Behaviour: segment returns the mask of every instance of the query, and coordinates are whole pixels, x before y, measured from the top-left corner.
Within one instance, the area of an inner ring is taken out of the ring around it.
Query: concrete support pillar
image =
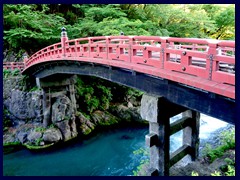
[[[72,106],[73,108],[75,114],[77,109],[76,104],[75,91],[74,84],[70,84],[69,87],[70,97],[72,104]]]
[[[188,154],[192,156],[192,160],[194,160],[198,157],[199,139],[199,125],[200,113],[190,110],[178,105],[172,103],[168,101],[163,97],[157,97],[149,95],[143,95],[141,102],[141,108],[140,112],[143,119],[149,121],[149,133],[146,137],[146,144],[150,149],[150,166],[148,171],[148,175],[153,176],[168,176],[170,167],[180,160]],[[175,133],[183,129],[183,145],[177,150],[170,155],[170,136]],[[183,117],[171,124],[170,123],[170,117],[180,114],[181,112]]]
[[[168,106],[165,106],[166,103],[163,97],[157,97],[145,95],[142,99],[141,106],[141,114],[142,118],[147,120],[148,122],[149,120],[149,133],[146,137],[146,143],[150,148],[150,165],[148,173],[151,176],[165,176],[169,175],[169,144],[170,140],[169,139],[170,137],[169,132],[170,134],[169,127],[170,129],[169,120],[169,116],[166,110]]]
[[[44,115],[43,119],[43,123],[44,127],[46,127],[50,124],[51,118],[51,98],[49,93],[48,95],[44,89],[42,90],[43,94],[42,92],[43,96],[43,117]]]
[[[189,154],[190,154],[192,161],[195,161],[199,154],[199,136],[200,118],[200,113],[192,110],[188,110],[182,113],[183,118],[184,117],[188,117],[192,119],[191,120],[188,126],[183,129],[183,144],[185,144],[191,146],[191,150]]]
[[[41,88],[41,83],[39,78],[34,79],[36,80],[36,84],[38,88]]]

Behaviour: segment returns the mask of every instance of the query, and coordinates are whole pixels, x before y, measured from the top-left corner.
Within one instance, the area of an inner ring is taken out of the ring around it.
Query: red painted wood
[[[140,72],[167,79],[187,85],[235,99],[235,69],[227,67],[230,66],[235,67],[235,41],[221,41],[205,39],[189,38],[175,38],[171,37],[167,38],[154,36],[101,36],[99,37],[80,38],[78,39],[70,40],[66,37],[62,37],[60,42],[47,47],[37,52],[24,61],[25,70],[36,64],[48,61],[63,60],[71,60],[97,63],[124,68]],[[5,65],[6,69],[9,66]]]

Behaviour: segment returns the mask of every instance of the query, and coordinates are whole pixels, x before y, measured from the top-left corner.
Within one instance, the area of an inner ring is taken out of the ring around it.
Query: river
[[[148,134],[148,127],[126,127],[124,128],[112,129],[102,132],[97,133],[95,136],[85,140],[79,140],[72,143],[67,143],[66,146],[56,149],[39,152],[33,152],[23,149],[7,154],[3,154],[3,175],[6,176],[122,176],[133,175],[133,171],[139,165],[141,160],[149,158],[145,156],[132,153],[141,148],[146,148],[145,143],[145,135]],[[227,127],[228,124],[211,117],[201,114],[200,139],[200,147],[202,140],[206,140],[212,132],[220,128]],[[181,132],[171,136],[171,151],[175,150],[181,143]]]

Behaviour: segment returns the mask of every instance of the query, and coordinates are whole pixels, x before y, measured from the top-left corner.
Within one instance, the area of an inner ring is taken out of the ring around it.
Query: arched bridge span
[[[53,44],[39,51],[29,58],[26,58],[24,62],[25,67],[22,73],[33,75],[38,78],[43,78],[55,74],[75,74],[95,76],[142,90],[146,92],[166,97],[169,101],[197,111],[223,120],[231,123],[235,123],[235,41],[221,41],[201,39],[181,38],[168,38],[148,36],[108,36],[84,38],[68,40],[65,30],[63,31],[60,43]]]

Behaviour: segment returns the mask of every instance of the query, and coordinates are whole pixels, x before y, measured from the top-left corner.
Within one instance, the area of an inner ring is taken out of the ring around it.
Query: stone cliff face
[[[80,112],[75,111],[70,98],[66,94],[66,92],[62,93],[55,93],[54,97],[51,98],[51,107],[49,110],[51,113],[50,119],[50,123],[46,128],[43,124],[44,117],[43,104],[43,91],[40,89],[30,92],[26,92],[26,87],[23,85],[21,77],[12,77],[4,80],[3,97],[4,113],[4,119],[11,120],[12,125],[7,125],[10,127],[4,127],[4,131],[3,140],[5,145],[21,144],[30,149],[43,148],[56,143],[70,140],[79,136],[87,135],[100,126],[107,126],[119,123],[119,122],[142,121],[142,120],[139,114],[139,107],[134,107],[134,104],[140,104],[135,102],[128,102],[129,108],[121,104],[113,106],[109,109],[109,112],[105,112],[98,110],[94,111],[91,115],[87,117]]]

